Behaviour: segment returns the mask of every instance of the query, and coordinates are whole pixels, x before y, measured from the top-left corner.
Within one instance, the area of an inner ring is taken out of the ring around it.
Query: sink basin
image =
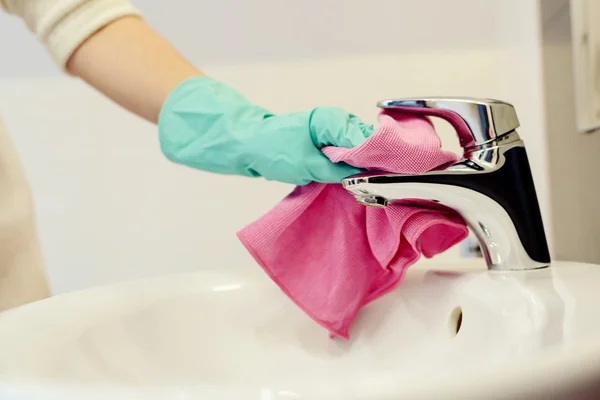
[[[600,266],[574,263],[556,263],[550,268],[524,272],[488,272],[481,261],[456,266],[428,263],[411,268],[400,288],[364,308],[352,328],[350,341],[331,339],[323,329],[304,314],[256,267],[201,272],[118,284],[58,296],[0,314],[0,399],[40,399],[251,399],[270,400],[293,399],[421,399],[566,398],[562,396],[600,391]]]

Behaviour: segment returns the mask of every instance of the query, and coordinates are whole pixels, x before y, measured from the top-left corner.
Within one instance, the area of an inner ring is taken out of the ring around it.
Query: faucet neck
[[[472,152],[469,156],[445,170],[429,172],[421,175],[371,174],[345,179],[343,184],[362,204],[382,207],[401,202],[406,199],[414,198],[434,201],[454,210],[460,215],[476,236],[490,270],[526,270],[547,267],[550,263],[550,256],[534,184],[524,144],[514,131],[501,146],[489,147]]]

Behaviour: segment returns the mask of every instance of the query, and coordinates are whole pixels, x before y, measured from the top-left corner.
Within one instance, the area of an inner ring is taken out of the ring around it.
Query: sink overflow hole
[[[452,311],[450,315],[450,331],[453,336],[456,336],[459,332],[461,328],[462,324],[463,314],[461,307],[457,307],[452,310]]]

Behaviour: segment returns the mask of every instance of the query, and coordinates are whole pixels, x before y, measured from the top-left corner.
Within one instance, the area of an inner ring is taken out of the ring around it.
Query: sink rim
[[[507,362],[498,367],[478,368],[469,378],[469,383],[465,384],[463,372],[434,376],[429,380],[408,387],[395,385],[391,381],[389,387],[381,388],[369,398],[385,399],[406,396],[412,399],[425,399],[434,398],[442,393],[459,393],[463,399],[477,399],[491,392],[501,392],[505,395],[522,395],[525,388],[529,391],[536,390],[555,391],[569,383],[580,383],[597,381],[600,376],[600,342],[591,335],[585,337],[574,347],[567,352],[545,350],[526,358],[527,362],[520,358]],[[0,330],[6,321],[45,307],[52,307],[55,302],[67,301],[78,296],[102,296],[112,290],[116,291],[149,285],[155,282],[167,280],[175,282],[189,279],[190,275],[209,277],[218,280],[226,280],[230,277],[252,282],[259,280],[271,281],[259,268],[235,267],[222,271],[208,269],[188,274],[177,274],[105,285],[63,294],[0,313]],[[485,268],[479,259],[472,262],[440,263],[429,262],[413,267],[408,271],[461,271],[486,273]],[[24,389],[36,392],[36,388],[48,393],[56,389],[61,398],[65,398],[65,389],[76,398],[84,393],[89,396],[90,385],[68,385],[68,389],[62,386],[28,383]],[[156,389],[143,386],[125,386],[115,385],[113,389],[108,387],[102,390],[103,396],[110,395],[116,399],[134,394],[148,394],[147,389],[154,393]],[[598,268],[600,265],[569,262],[554,262],[552,268],[567,268],[575,266],[582,268]],[[157,399],[171,398],[166,396],[182,393],[182,388],[172,387],[164,393],[155,393]],[[0,394],[9,389],[15,390],[19,388],[18,383],[4,383],[0,375]],[[338,397],[326,395],[308,398],[337,399]],[[343,399],[364,399],[368,397],[349,397],[345,394]],[[195,396],[194,389],[190,387],[189,394]],[[503,379],[496,379],[500,371],[503,375]],[[583,363],[587,367],[582,371]],[[201,397],[202,391],[196,394]],[[211,278],[206,279],[208,285]],[[99,388],[92,386],[95,391]]]

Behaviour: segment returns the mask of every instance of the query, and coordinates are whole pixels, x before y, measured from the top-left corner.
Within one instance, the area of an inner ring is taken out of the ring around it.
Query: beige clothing
[[[49,296],[49,291],[45,277],[42,257],[36,231],[31,192],[24,171],[17,154],[0,120],[0,311]]]
[[[40,246],[37,237],[31,192],[23,167],[3,125],[0,120],[0,311],[15,306],[47,297],[49,292],[45,276]],[[46,47],[57,64],[63,68],[74,51],[90,36],[98,30],[112,21],[126,15],[139,15],[138,11],[126,0],[0,0],[0,6],[7,12],[23,19],[26,25]]]

